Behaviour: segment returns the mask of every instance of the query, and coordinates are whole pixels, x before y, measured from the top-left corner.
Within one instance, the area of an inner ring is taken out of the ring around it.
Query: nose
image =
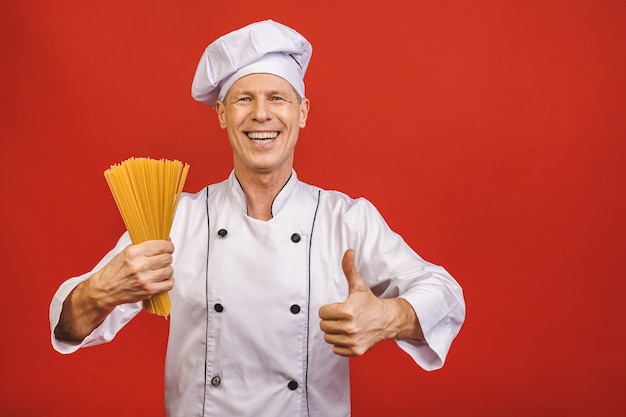
[[[269,103],[265,100],[255,100],[254,106],[252,114],[253,120],[261,122],[265,121],[270,120],[272,115],[271,110]]]

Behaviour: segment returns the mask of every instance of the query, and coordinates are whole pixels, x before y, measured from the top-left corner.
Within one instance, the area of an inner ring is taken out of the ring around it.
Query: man
[[[54,297],[50,313],[53,346],[66,354],[83,347],[110,341],[121,328],[141,310],[141,300],[169,290],[172,303],[165,380],[166,408],[169,416],[346,416],[350,415],[348,357],[362,355],[381,340],[393,339],[424,369],[440,368],[464,319],[465,309],[461,288],[444,269],[422,260],[398,235],[391,231],[375,208],[365,199],[354,200],[341,193],[323,190],[299,181],[293,169],[294,150],[300,129],[306,126],[310,103],[305,95],[303,78],[312,52],[309,42],[293,29],[272,21],[260,21],[228,34],[209,45],[201,58],[192,87],[193,98],[215,107],[220,125],[226,131],[233,151],[234,169],[227,180],[181,198],[169,241],[151,241],[132,246],[127,233],[91,272],[64,282]]]

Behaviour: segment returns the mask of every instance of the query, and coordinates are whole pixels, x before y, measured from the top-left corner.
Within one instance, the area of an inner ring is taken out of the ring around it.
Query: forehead
[[[292,85],[282,77],[273,74],[265,73],[254,73],[242,77],[233,83],[227,94],[240,94],[244,93],[251,94],[264,94],[273,93],[290,94],[297,98],[297,93]]]

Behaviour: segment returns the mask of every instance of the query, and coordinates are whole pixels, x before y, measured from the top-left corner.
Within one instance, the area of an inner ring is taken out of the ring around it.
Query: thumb
[[[344,254],[342,261],[342,265],[343,271],[348,283],[349,295],[359,291],[368,290],[369,288],[365,282],[356,268],[354,261],[354,249],[348,249]]]

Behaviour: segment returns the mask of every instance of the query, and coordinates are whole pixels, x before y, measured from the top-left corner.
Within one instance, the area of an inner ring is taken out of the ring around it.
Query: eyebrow
[[[266,95],[270,96],[281,95],[288,95],[288,90],[280,89],[276,89],[268,91]],[[250,89],[247,89],[243,90],[236,90],[232,92],[238,95],[256,95],[260,92],[255,92],[254,90]],[[295,92],[297,96],[297,94],[294,89],[294,94]]]
[[[240,90],[229,90],[225,98],[225,101],[235,97],[244,95],[251,96],[257,95],[254,91],[249,89],[244,89]],[[271,90],[266,94],[270,97],[276,96],[276,95],[288,97],[289,95],[288,90],[274,89],[276,90]],[[293,86],[290,85],[290,89],[295,96],[295,100],[297,103],[301,103],[303,99],[298,93]]]
[[[276,89],[270,90],[268,94],[269,96],[282,95],[286,96],[289,95],[289,91],[294,92],[297,103],[301,103],[303,99],[293,86],[290,83],[288,89]],[[241,89],[237,90],[229,89],[229,90],[224,98],[224,102],[234,95],[236,96],[245,95],[254,96],[256,93],[251,89]]]

